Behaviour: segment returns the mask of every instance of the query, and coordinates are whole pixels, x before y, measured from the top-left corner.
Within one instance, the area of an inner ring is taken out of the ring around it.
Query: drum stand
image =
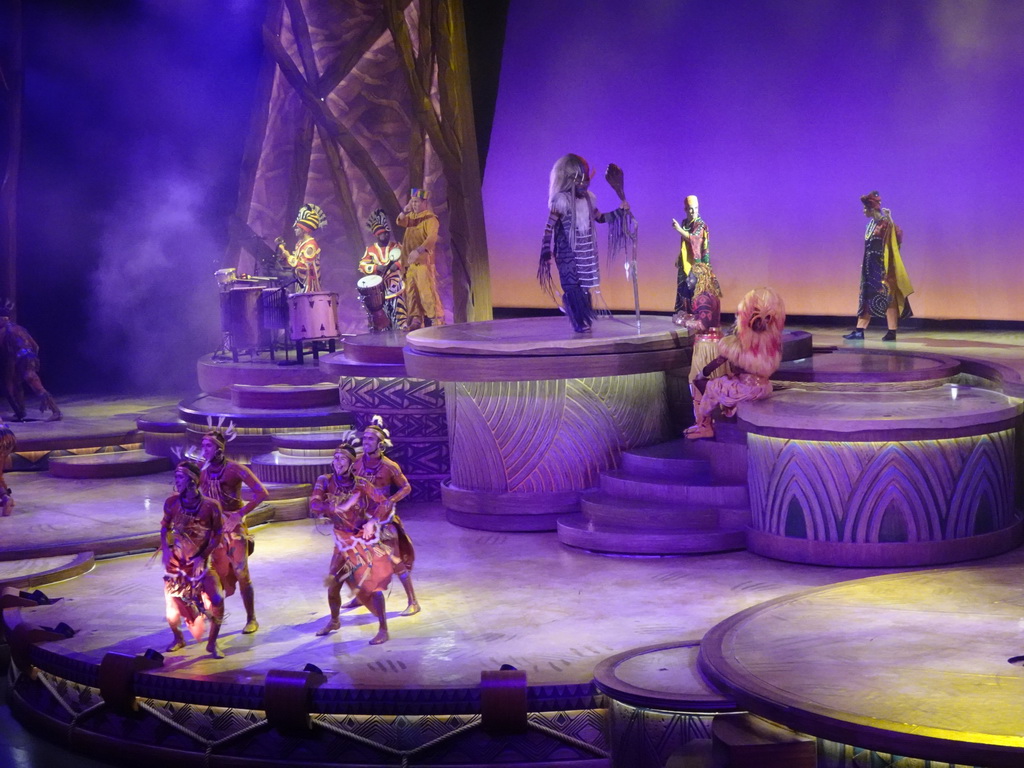
[[[314,361],[319,361],[320,345],[326,343],[328,352],[333,354],[336,350],[336,339],[329,339],[327,340],[314,340],[310,341],[311,353]],[[306,342],[298,339],[295,343],[297,362],[295,363],[302,366],[304,353],[303,347]]]

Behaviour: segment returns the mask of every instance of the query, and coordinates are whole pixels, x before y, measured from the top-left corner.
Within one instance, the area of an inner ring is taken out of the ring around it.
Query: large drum
[[[368,316],[369,324],[372,331],[385,331],[390,329],[391,323],[384,309],[385,293],[385,285],[382,277],[375,275],[367,275],[357,280],[357,290],[363,303]]]
[[[337,319],[338,297],[336,293],[321,292],[294,293],[288,296],[290,327],[290,336],[293,341],[320,340],[332,340],[340,337]]]
[[[233,350],[258,348],[261,334],[260,311],[260,300],[263,288],[259,286],[252,287],[236,287],[220,292],[221,319],[222,331],[228,335],[228,346]]]

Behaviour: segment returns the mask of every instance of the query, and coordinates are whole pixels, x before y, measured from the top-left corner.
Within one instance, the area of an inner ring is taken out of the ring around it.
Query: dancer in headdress
[[[596,208],[596,197],[588,190],[593,173],[586,160],[576,154],[567,154],[555,162],[550,175],[548,201],[549,215],[542,243],[538,275],[542,288],[560,304],[570,321],[575,332],[582,333],[590,330],[595,314],[592,294],[598,292],[600,283],[599,262],[594,222],[610,222],[612,242],[625,242],[624,230],[629,206],[623,196],[619,209],[603,214]],[[551,269],[552,259],[557,270],[562,294],[560,303],[555,293]],[[621,181],[621,170],[610,165],[618,173]]]
[[[388,587],[394,569],[386,546],[381,539],[383,520],[389,512],[382,495],[368,480],[358,476],[353,469],[356,456],[355,446],[351,443],[343,443],[335,450],[332,473],[318,477],[310,501],[310,509],[315,515],[328,518],[333,525],[334,550],[326,579],[327,593],[330,616],[328,622],[315,634],[323,636],[340,629],[341,587],[344,583],[355,593],[355,600],[373,613],[379,621],[378,633],[369,641],[373,646],[389,640],[384,592]]]
[[[694,381],[701,375],[704,368],[718,356],[718,343],[723,337],[720,321],[720,298],[722,294],[717,278],[709,264],[699,261],[693,264],[686,278],[688,298],[692,311],[679,311],[673,317],[673,322],[686,328],[693,336],[692,356],[689,377],[691,393],[695,399],[700,395],[694,390]],[[714,378],[726,375],[730,372],[729,363],[724,363],[712,371],[706,378]]]
[[[276,240],[279,250],[285,258],[289,266],[293,268],[295,276],[300,286],[300,292],[321,292],[320,271],[320,257],[321,251],[312,233],[327,226],[327,219],[323,210],[318,205],[306,203],[300,210],[293,225],[297,241],[294,251],[289,251],[280,237]]]
[[[429,193],[427,189],[411,188],[409,201],[394,223],[406,229],[401,249],[406,262],[404,278],[405,284],[405,301],[407,317],[407,330],[414,330],[425,326],[428,318],[433,326],[445,325],[444,310],[437,287],[435,255],[439,232],[439,221],[429,204]]]
[[[372,232],[376,242],[367,247],[358,265],[359,271],[366,276],[375,275],[382,278],[384,290],[384,311],[390,321],[392,330],[402,330],[406,325],[405,288],[402,270],[402,246],[392,239],[392,233],[389,220],[383,209],[377,209],[371,214],[366,223],[367,228]]]
[[[248,558],[254,546],[245,518],[269,496],[267,490],[250,469],[226,458],[225,450],[231,431],[230,427],[225,432],[215,428],[204,435],[200,449],[204,463],[201,475],[201,494],[219,502],[223,512],[223,533],[220,544],[213,553],[212,562],[227,596],[233,595],[237,584],[246,612],[246,623],[242,632],[249,635],[259,629],[254,606],[254,590],[248,566]],[[253,498],[247,503],[243,503],[241,491],[243,484],[249,487]]]
[[[693,288],[689,286],[687,279],[694,265],[698,263],[710,265],[709,240],[709,232],[706,224],[699,214],[699,202],[696,195],[687,195],[684,200],[686,216],[682,224],[676,219],[672,219],[673,228],[681,235],[680,253],[676,260],[677,272],[677,290],[674,311],[692,312],[691,301],[694,295]]]
[[[848,340],[864,340],[864,331],[869,324],[872,316],[887,318],[887,331],[881,340],[887,342],[896,340],[899,320],[911,317],[913,313],[907,298],[914,291],[902,261],[901,252],[903,233],[901,228],[893,222],[891,211],[881,206],[881,198],[876,190],[860,198],[864,208],[864,213],[869,219],[866,229],[856,328],[843,337]]]
[[[205,631],[206,617],[211,621],[206,649],[215,658],[224,658],[217,641],[224,614],[223,594],[219,578],[211,565],[211,556],[221,540],[222,522],[220,506],[215,500],[202,496],[199,489],[200,469],[194,462],[185,460],[177,465],[174,475],[175,494],[166,499],[161,527],[161,553],[165,573],[164,582],[166,617],[174,637],[167,651],[173,653],[186,645],[180,626],[183,618],[194,639],[201,640]]]
[[[781,298],[771,287],[749,291],[740,302],[736,317],[736,333],[718,341],[718,356],[702,370],[701,374],[693,381],[695,425],[684,432],[689,439],[709,438],[714,436],[712,413],[718,406],[726,417],[733,415],[739,403],[767,398],[772,392],[771,375],[779,368],[782,352],[782,333],[785,320],[785,308]],[[727,375],[708,379],[719,366],[730,364],[731,370]]]
[[[370,481],[383,497],[384,512],[381,517],[383,524],[381,538],[389,550],[394,567],[405,591],[408,603],[400,615],[407,616],[417,614],[421,609],[416,597],[412,577],[415,555],[414,546],[396,510],[396,504],[411,493],[412,487],[398,464],[384,454],[392,445],[390,434],[380,416],[375,416],[362,433],[362,454],[356,461],[354,470],[357,475]]]

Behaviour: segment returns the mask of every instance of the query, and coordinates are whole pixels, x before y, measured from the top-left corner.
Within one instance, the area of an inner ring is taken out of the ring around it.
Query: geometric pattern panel
[[[461,382],[448,384],[448,426],[452,444],[452,483],[462,489],[478,491],[527,493],[586,489],[595,485],[601,471],[616,466],[622,450],[659,441],[667,437],[668,425],[664,378],[662,371],[639,374],[579,379],[493,382]]]
[[[612,700],[609,709],[609,725],[614,765],[659,768],[665,765],[670,755],[680,747],[695,739],[710,739],[713,714],[681,713],[633,706]]]
[[[775,535],[821,542],[862,543],[917,543],[955,540],[1002,530],[1014,524],[1015,429],[1008,429],[988,434],[944,439],[880,442],[807,441],[748,435],[748,476],[754,529]]]
[[[388,449],[387,455],[399,464],[406,475],[447,475],[450,462],[448,440],[422,440],[410,439],[401,441],[396,441],[392,448]]]
[[[821,739],[817,739],[817,768],[976,768],[973,766],[918,758],[906,757],[852,746]]]
[[[339,382],[339,390],[341,406],[346,411],[356,409],[362,411],[377,409],[389,411],[414,410],[443,410],[445,406],[445,394],[444,385],[438,381],[409,378],[371,377],[352,377],[342,376]]]

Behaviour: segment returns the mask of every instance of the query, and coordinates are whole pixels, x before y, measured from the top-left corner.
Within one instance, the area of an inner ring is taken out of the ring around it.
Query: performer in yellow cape
[[[872,316],[886,318],[888,330],[881,341],[896,341],[899,320],[911,317],[913,313],[907,298],[914,291],[903,263],[900,251],[903,236],[902,229],[893,222],[890,209],[882,208],[879,192],[874,191],[861,197],[865,215],[870,219],[865,232],[865,243],[856,329],[843,337],[848,340],[863,340],[864,334]]]

